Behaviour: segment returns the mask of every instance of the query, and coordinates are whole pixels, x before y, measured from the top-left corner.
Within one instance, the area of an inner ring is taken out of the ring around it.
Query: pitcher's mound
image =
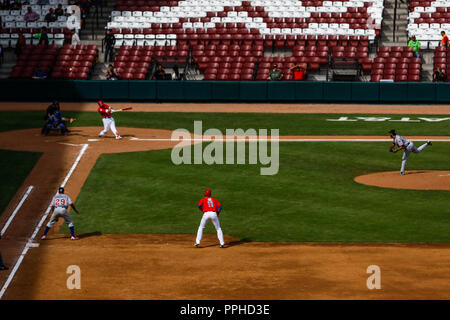
[[[407,189],[416,190],[450,190],[450,171],[426,170],[413,170],[407,171],[405,175],[400,175],[399,171],[381,172],[364,175],[354,178],[355,181],[362,184],[387,188]]]

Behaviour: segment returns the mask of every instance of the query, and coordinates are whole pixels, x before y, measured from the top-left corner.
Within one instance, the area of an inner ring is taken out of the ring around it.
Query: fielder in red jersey
[[[198,208],[203,212],[202,220],[198,229],[196,241],[194,245],[196,247],[198,247],[201,241],[203,233],[203,230],[210,219],[216,229],[218,238],[220,242],[220,247],[224,248],[225,243],[218,216],[222,209],[220,202],[216,199],[211,197],[211,190],[207,189],[204,194],[206,196],[200,200],[198,204]]]

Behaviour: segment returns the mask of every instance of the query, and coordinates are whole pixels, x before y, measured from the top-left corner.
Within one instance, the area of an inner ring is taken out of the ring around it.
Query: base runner
[[[401,167],[400,174],[405,176],[405,168],[407,160],[412,151],[414,153],[419,153],[423,151],[427,146],[431,146],[433,142],[429,141],[417,148],[414,145],[414,144],[396,133],[396,130],[389,130],[390,136],[393,140],[393,143],[389,151],[395,153],[401,150],[404,150],[404,154],[403,154]],[[398,147],[395,149],[396,145]]]
[[[222,209],[220,202],[216,199],[211,197],[211,190],[207,189],[204,194],[206,196],[200,200],[198,204],[198,208],[203,212],[203,216],[201,220],[200,225],[198,229],[196,241],[194,245],[196,247],[198,247],[201,241],[204,229],[207,223],[211,220],[211,221],[216,229],[218,238],[220,242],[220,247],[223,248],[225,244],[222,229],[221,231],[220,223],[218,217]]]
[[[117,140],[122,138],[118,132],[115,125],[115,121],[113,117],[110,115],[115,112],[117,112],[101,100],[99,100],[98,102],[99,108],[98,106],[98,111],[102,117],[103,124],[104,126],[104,130],[100,132],[98,136],[99,138],[103,136],[105,134],[111,129]]]
[[[71,199],[68,195],[64,194],[64,188],[60,187],[58,190],[58,194],[54,196],[52,202],[52,206],[51,211],[52,215],[49,222],[46,227],[43,235],[40,239],[45,240],[48,232],[58,220],[61,216],[65,221],[68,225],[71,233],[71,240],[78,240],[79,238],[75,235],[74,230],[74,226],[71,218],[67,210],[70,205],[76,213],[79,214],[78,210],[75,207]]]

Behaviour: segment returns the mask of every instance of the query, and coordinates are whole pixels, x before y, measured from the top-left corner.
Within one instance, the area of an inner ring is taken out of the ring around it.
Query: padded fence
[[[94,101],[101,99],[108,101],[165,102],[281,102],[294,103],[313,102],[332,103],[336,102],[345,103],[450,103],[450,83],[407,83],[329,82],[265,82],[254,81],[250,82],[222,81],[215,82],[203,81],[117,81],[23,80],[1,80],[0,85],[0,100],[15,101],[50,101],[56,99],[63,101]]]

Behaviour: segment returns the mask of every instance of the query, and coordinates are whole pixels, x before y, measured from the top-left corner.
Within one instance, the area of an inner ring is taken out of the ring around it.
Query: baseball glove
[[[393,146],[392,145],[389,149],[389,152],[394,152],[394,150],[395,150]]]
[[[75,120],[76,122],[76,118],[70,118],[69,121],[71,125]]]

